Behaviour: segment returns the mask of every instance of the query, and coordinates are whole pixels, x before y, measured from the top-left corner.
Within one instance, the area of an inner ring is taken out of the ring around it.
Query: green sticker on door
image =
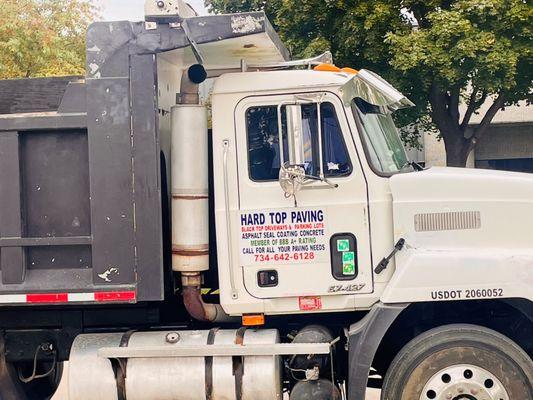
[[[337,240],[337,251],[340,252],[345,252],[350,250],[350,244],[348,239],[341,239]]]
[[[343,251],[342,257],[343,263],[350,263],[348,262],[354,263],[355,257],[355,253],[353,252],[345,251],[344,253]]]
[[[343,275],[354,275],[355,273],[355,265],[352,261],[352,263],[343,263]]]
[[[342,253],[343,269],[343,275],[351,275],[355,274],[355,252],[346,251]]]

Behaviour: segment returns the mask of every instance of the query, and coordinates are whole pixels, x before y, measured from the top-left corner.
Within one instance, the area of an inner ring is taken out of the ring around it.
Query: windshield
[[[382,107],[373,105],[360,98],[355,98],[352,102],[352,109],[356,120],[360,122],[362,140],[365,147],[368,158],[374,169],[381,173],[388,174],[396,173],[409,165],[409,161],[402,143],[390,113],[385,111]]]

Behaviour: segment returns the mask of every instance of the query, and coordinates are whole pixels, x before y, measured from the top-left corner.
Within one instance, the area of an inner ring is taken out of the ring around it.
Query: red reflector
[[[59,303],[68,302],[68,293],[53,293],[51,294],[28,294],[26,298],[27,303]]]
[[[101,302],[110,301],[131,301],[136,299],[136,295],[135,291],[125,291],[121,292],[95,292],[95,301]]]
[[[322,309],[322,304],[321,297],[319,296],[307,296],[303,297],[299,297],[299,306],[300,310],[305,311],[318,310]]]

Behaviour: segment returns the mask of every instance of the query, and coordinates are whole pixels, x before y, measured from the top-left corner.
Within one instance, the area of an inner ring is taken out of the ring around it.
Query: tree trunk
[[[472,136],[468,139],[465,138],[465,131],[468,125],[468,120],[463,121],[463,123],[457,127],[449,123],[442,123],[438,124],[445,144],[447,166],[454,167],[466,167],[467,162],[470,154],[475,148],[479,139],[485,134],[495,114],[503,106],[503,97],[501,94],[494,102],[484,116],[481,122],[473,131]]]
[[[475,128],[471,137],[467,139],[465,133],[472,115],[482,104],[486,98],[486,92],[483,92],[480,99],[476,100],[477,94],[474,92],[471,97],[468,107],[462,122],[459,121],[460,117],[459,108],[460,88],[454,87],[447,89],[440,88],[435,82],[431,86],[429,96],[432,111],[431,116],[433,121],[437,126],[444,141],[446,153],[447,166],[454,167],[466,167],[469,155],[474,149],[479,139],[483,136],[496,113],[504,105],[504,96],[501,92],[494,101],[482,119],[481,123]]]
[[[444,140],[446,155],[446,162],[447,166],[452,167],[458,167],[465,168],[467,163],[470,152],[470,147],[468,141],[458,135],[458,133],[448,133],[440,132],[444,139],[444,137],[448,136],[448,138]]]
[[[449,95],[447,90],[440,89],[437,84],[433,83],[430,90],[430,102],[432,110],[431,116],[433,121],[438,128],[445,144],[446,158],[447,166],[458,167],[466,167],[466,163],[470,152],[470,142],[464,137],[464,132],[459,123],[459,112],[458,108],[459,100],[459,91],[455,89],[453,101],[451,95]]]

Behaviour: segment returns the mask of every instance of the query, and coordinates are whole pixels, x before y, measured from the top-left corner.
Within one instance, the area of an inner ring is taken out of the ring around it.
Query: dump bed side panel
[[[179,82],[183,69],[196,61],[190,46],[194,42],[205,58],[213,61],[212,67],[239,67],[243,58],[252,63],[284,60],[289,56],[262,12],[196,17],[187,20],[188,32],[179,24],[132,22],[95,22],[87,30],[86,79],[75,77],[10,81],[0,81],[0,304],[19,304],[117,301],[122,302],[163,300],[164,273],[170,274],[170,266],[163,263],[163,238],[169,235],[163,231],[162,198],[167,202],[167,194],[162,193],[161,175],[165,175],[159,124],[168,126],[168,112],[175,99],[169,81],[157,77],[157,55],[166,54],[166,62],[172,64],[169,80]],[[170,100],[169,104],[157,104],[161,93]],[[242,21],[253,21],[243,28]]]
[[[136,90],[145,90],[143,104],[132,104],[130,76],[120,78],[94,80],[88,84],[77,77],[0,81],[0,90],[3,99],[0,117],[0,304],[123,302],[161,300],[163,296],[161,205],[157,120],[154,91],[155,81],[153,58],[148,56],[148,62],[140,66],[148,71],[143,80],[136,79]],[[138,118],[132,118],[132,110],[139,107]],[[32,102],[27,87],[38,101]],[[130,75],[141,76],[141,71],[132,71]]]

